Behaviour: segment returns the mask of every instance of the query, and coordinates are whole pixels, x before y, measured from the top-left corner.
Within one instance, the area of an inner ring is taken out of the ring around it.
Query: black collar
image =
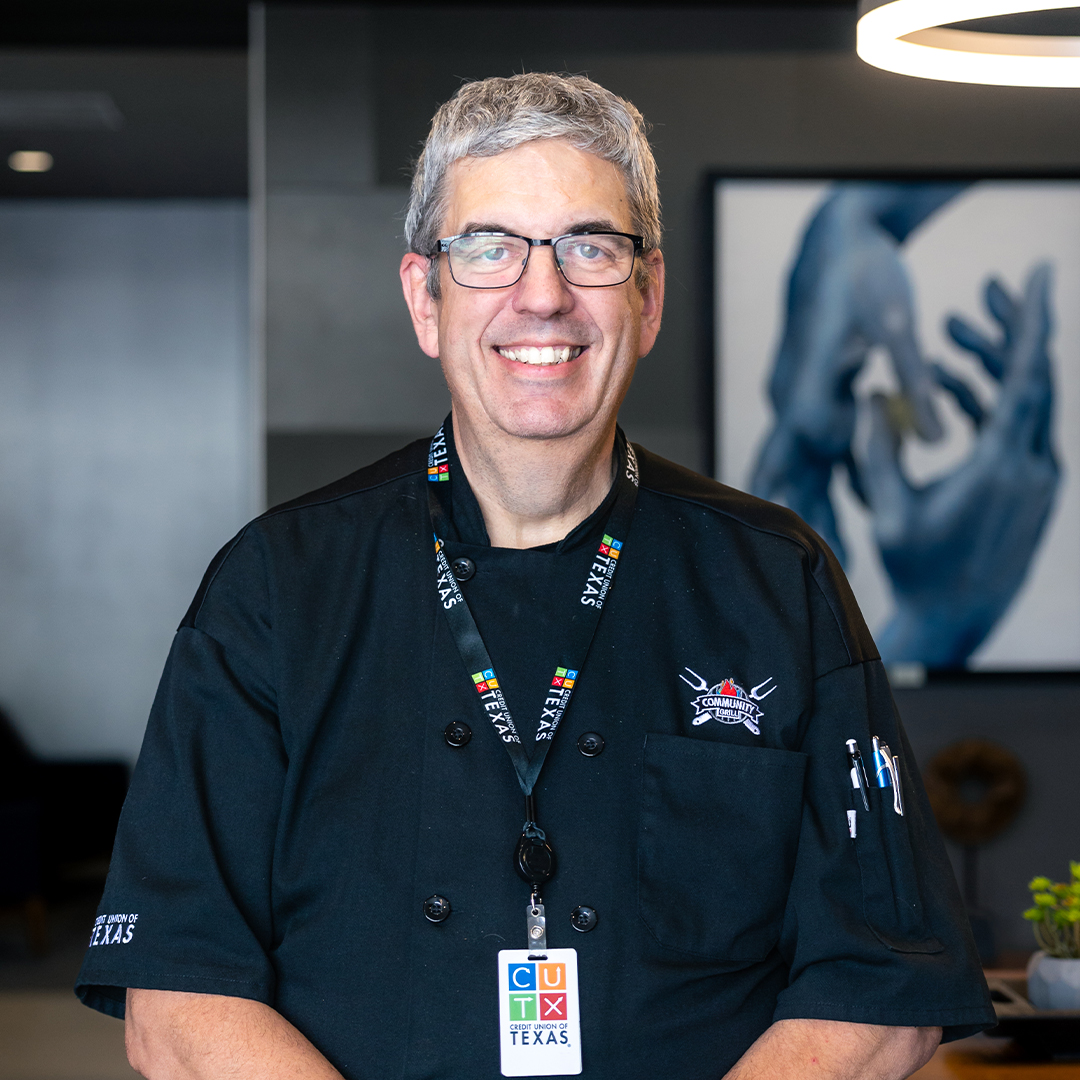
[[[476,546],[491,546],[479,505],[472,491],[456,450],[453,432],[452,416],[448,416],[444,424],[444,430],[453,481],[451,485],[451,514],[460,542]],[[613,482],[601,504],[583,521],[576,526],[560,541],[539,546],[528,550],[558,553],[574,550],[586,544],[591,544],[601,534],[617,495],[617,485]],[[615,451],[617,460],[616,477],[624,470],[626,459],[626,439],[620,427],[616,431]]]

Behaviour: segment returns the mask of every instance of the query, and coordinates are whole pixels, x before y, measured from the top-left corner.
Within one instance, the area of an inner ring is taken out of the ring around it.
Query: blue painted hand
[[[950,473],[922,487],[914,487],[905,476],[899,461],[902,437],[890,400],[878,394],[871,401],[872,423],[862,480],[884,566],[891,580],[896,604],[896,613],[877,638],[885,661],[918,660],[932,667],[960,667],[985,638],[1009,606],[1025,578],[1051,511],[1061,476],[1052,441],[1053,386],[1048,345],[1051,334],[1050,267],[1044,263],[1031,272],[1022,297],[1014,298],[994,279],[985,288],[986,307],[1002,329],[999,340],[993,342],[960,318],[952,317],[947,326],[954,341],[975,356],[1000,386],[995,406],[987,412],[965,382],[935,365],[936,381],[951,394],[975,427],[974,445],[968,457]]]
[[[885,347],[904,395],[911,424],[922,439],[934,442],[943,432],[932,401],[936,386],[930,367],[924,362],[916,337],[912,287],[900,254],[902,245],[920,224],[968,185],[961,183],[924,183],[845,182],[836,185],[809,223],[789,279],[785,327],[769,386],[776,421],[761,451],[751,482],[752,494],[787,505],[812,526],[844,563],[845,554],[828,489],[835,466],[846,467],[853,489],[862,496],[850,447],[857,417],[853,385],[872,348]]]

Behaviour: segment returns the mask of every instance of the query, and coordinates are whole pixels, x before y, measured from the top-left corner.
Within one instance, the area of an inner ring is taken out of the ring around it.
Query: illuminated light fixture
[[[38,173],[47,172],[52,168],[54,160],[51,154],[45,151],[35,150],[23,150],[14,152],[8,156],[8,164],[11,169],[18,172]]]
[[[860,0],[857,30],[857,52],[861,59],[874,66],[900,74],[946,81],[1017,86],[1080,87],[1080,37],[1020,35],[946,28],[948,24],[1006,15],[1080,7],[1075,1],[1045,0],[1037,3],[1012,0]]]

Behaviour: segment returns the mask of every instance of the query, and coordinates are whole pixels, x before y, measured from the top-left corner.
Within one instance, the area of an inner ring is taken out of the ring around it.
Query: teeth
[[[546,346],[540,348],[534,347],[498,348],[498,352],[506,358],[516,362],[532,365],[548,365],[564,363],[580,355],[582,347],[570,346],[556,347]]]

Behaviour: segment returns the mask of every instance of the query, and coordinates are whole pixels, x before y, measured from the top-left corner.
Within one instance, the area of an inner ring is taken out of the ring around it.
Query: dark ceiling
[[[7,0],[0,24],[0,197],[246,197],[248,186],[247,143],[247,4],[236,0],[33,0]],[[47,151],[55,159],[51,171],[19,174],[6,166],[11,152],[26,149]],[[95,122],[87,107],[91,99],[106,106]]]
[[[15,46],[137,48],[245,48],[247,41],[247,4],[241,0],[28,0],[7,0],[0,26],[0,47]]]
[[[247,56],[249,5],[243,0],[6,0],[0,20],[0,197],[245,197],[248,186]],[[463,4],[366,4],[372,15],[372,50],[376,60],[375,123],[381,183],[400,183],[435,103],[452,93],[462,78],[484,74],[485,56],[533,57],[558,66],[563,57],[604,53],[793,50],[852,50],[857,0],[715,0],[709,3],[573,3],[517,4],[505,2]],[[977,28],[1010,32],[1080,33],[1080,13],[1074,10],[1009,17],[983,23]],[[6,166],[12,152],[26,150],[47,151],[55,162],[48,172],[20,173]],[[330,6],[294,2],[290,8]]]
[[[208,48],[244,48],[247,42],[248,4],[243,0],[7,0],[0,26],[0,47],[13,46]],[[677,5],[705,10],[739,8],[786,8],[790,9],[843,8],[855,11],[855,0],[712,0],[704,2]],[[529,5],[493,1],[485,5],[504,14]],[[425,5],[377,4],[368,6],[389,12],[398,7],[422,10]],[[652,8],[658,11],[671,6],[654,3],[621,3],[620,7]],[[577,8],[579,4],[554,1],[542,6],[547,10]],[[450,4],[426,4],[430,12],[446,11]],[[315,5],[295,1],[289,6],[300,7]]]
[[[247,60],[249,5],[236,0],[7,0],[0,24],[0,197],[245,197],[248,189]],[[531,51],[572,47],[592,53],[777,48],[841,49],[853,47],[855,0],[767,0],[679,4],[631,3],[617,4],[373,4],[373,52],[385,59],[383,75],[397,86],[398,69],[430,71],[433,79],[450,62],[448,92],[453,92],[457,60],[475,50],[478,26],[484,28],[486,47],[513,51],[526,41]],[[20,173],[7,166],[11,153],[24,150],[47,151],[55,162],[48,172]],[[422,129],[431,111],[425,96],[417,122]],[[404,119],[389,108],[391,128]],[[395,93],[392,103],[399,112],[405,105]]]
[[[247,53],[238,49],[137,49],[0,49],[0,197],[245,197],[247,193]],[[53,169],[43,173],[19,173],[6,166],[11,152],[42,149],[54,157]]]

